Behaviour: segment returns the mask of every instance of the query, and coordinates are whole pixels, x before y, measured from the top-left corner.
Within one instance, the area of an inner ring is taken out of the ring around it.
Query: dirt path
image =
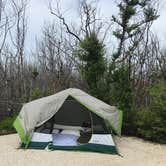
[[[55,166],[53,165],[60,166],[166,166],[166,146],[162,145],[149,143],[137,138],[129,137],[115,138],[118,145],[120,152],[123,156],[122,157],[115,155],[108,155],[96,153],[79,152],[61,151],[57,151],[35,150],[23,150],[17,149],[19,141],[17,134],[11,134],[13,135],[0,136],[0,166]]]

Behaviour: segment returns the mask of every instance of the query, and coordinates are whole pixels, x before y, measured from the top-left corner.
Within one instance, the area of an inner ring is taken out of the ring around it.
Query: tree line
[[[46,96],[70,87],[76,87],[86,91],[109,104],[114,105],[123,111],[124,118],[123,121],[123,134],[138,136],[154,141],[165,143],[166,129],[166,112],[165,107],[166,103],[166,50],[160,47],[160,41],[156,34],[154,34],[151,28],[154,21],[158,19],[158,1],[146,0],[120,0],[116,1],[119,14],[111,16],[109,20],[102,19],[99,14],[98,1],[82,0],[79,4],[79,22],[76,26],[70,22],[68,22],[60,6],[60,1],[49,1],[48,5],[48,9],[56,21],[48,22],[42,27],[42,35],[37,37],[34,51],[28,53],[25,49],[25,45],[27,34],[28,25],[27,21],[28,17],[26,13],[28,2],[24,0],[19,1],[15,0],[5,3],[8,0],[0,0],[0,32],[1,36],[0,47],[0,101],[7,103],[7,110],[12,111],[10,103],[24,103],[41,97]]]

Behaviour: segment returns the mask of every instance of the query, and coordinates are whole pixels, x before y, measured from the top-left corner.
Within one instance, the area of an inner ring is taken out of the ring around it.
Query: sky
[[[27,12],[28,16],[28,26],[27,43],[27,47],[31,48],[32,50],[35,46],[35,38],[41,36],[41,29],[45,22],[50,21],[56,20],[54,16],[50,14],[48,7],[48,0],[30,0],[30,1]],[[159,11],[160,16],[154,23],[152,27],[153,32],[157,34],[162,44],[164,44],[164,40],[166,39],[166,0],[161,0],[160,4]],[[77,24],[78,16],[78,8],[79,0],[60,0],[62,9],[62,11],[67,11],[65,12],[65,16],[67,19],[68,23],[75,22],[73,23]],[[110,19],[113,14],[116,15],[118,11],[115,2],[117,0],[100,0],[99,6],[100,10],[100,16],[105,19]]]

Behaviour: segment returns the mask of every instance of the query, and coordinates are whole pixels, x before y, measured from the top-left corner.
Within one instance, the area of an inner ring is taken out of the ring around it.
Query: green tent
[[[17,118],[14,123],[14,126],[20,137],[22,143],[21,147],[26,148],[46,149],[57,150],[73,150],[92,151],[105,153],[116,154],[117,152],[113,138],[111,134],[112,131],[118,135],[121,135],[122,117],[122,112],[115,107],[111,106],[96,98],[89,95],[81,90],[73,88],[70,88],[50,96],[35,100],[24,105],[21,110]]]

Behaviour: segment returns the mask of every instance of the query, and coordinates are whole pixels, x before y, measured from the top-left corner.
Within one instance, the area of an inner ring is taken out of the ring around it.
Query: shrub
[[[16,118],[16,116],[12,116],[14,117],[10,117],[5,119],[0,122],[0,131],[14,131],[13,124],[13,123]]]
[[[163,123],[163,121],[161,117],[159,116],[154,112],[152,112],[148,109],[146,110],[142,110],[137,113],[137,119],[136,123],[137,129],[137,136],[139,136],[146,139],[157,142],[162,143],[166,143],[166,138],[165,140],[166,134],[166,129]]]
[[[160,83],[150,89],[151,101],[149,106],[137,112],[136,117],[136,121],[135,121],[137,128],[137,133],[135,133],[139,136],[149,140],[154,141],[161,143],[166,143],[166,84],[164,83]]]
[[[38,89],[37,88],[33,90],[31,94],[31,99],[34,100],[42,97],[42,92]]]
[[[39,90],[41,89],[36,88],[32,90],[31,97],[32,100],[38,99],[42,97],[44,97],[50,95],[51,95],[50,91],[47,90],[43,91]]]
[[[137,127],[135,122],[136,120],[136,112],[137,114],[136,110],[131,110],[133,111],[129,110],[123,110],[123,121],[122,130],[122,134],[133,136],[135,136],[137,132]]]

